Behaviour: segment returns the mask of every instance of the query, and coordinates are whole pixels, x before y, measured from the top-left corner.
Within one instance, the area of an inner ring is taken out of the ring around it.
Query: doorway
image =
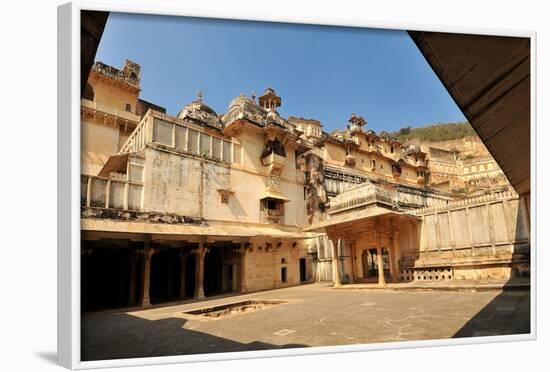
[[[306,259],[304,258],[300,258],[299,263],[300,278],[300,282],[304,282],[307,281],[306,261]]]
[[[281,270],[281,281],[282,283],[286,283],[287,281],[287,269],[286,267],[282,267]]]
[[[363,251],[361,257],[363,272],[363,278],[378,278],[378,265],[377,248],[371,248]],[[384,276],[386,277],[390,277],[390,264],[389,253],[386,248],[382,248],[382,253]]]

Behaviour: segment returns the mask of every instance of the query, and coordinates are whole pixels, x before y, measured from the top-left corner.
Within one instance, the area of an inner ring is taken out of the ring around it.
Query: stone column
[[[246,281],[246,264],[245,266],[246,258],[246,250],[247,252],[246,244],[249,244],[247,243],[240,243],[240,263],[239,261],[240,269],[240,289],[241,293],[243,293],[247,292]]]
[[[349,246],[348,250],[350,258],[351,268],[351,275],[350,279],[351,283],[355,283],[357,278],[356,267],[356,253],[355,240],[349,240],[348,242]]]
[[[199,244],[198,252],[196,253],[195,276],[195,282],[194,299],[201,299],[205,298],[203,286],[204,274],[204,266],[205,250],[204,243],[201,241]]]
[[[395,254],[394,245],[393,239],[391,239],[391,248],[388,248],[389,260],[391,279],[392,282],[397,282],[397,276],[398,278],[396,266],[393,257],[394,259]]]
[[[186,284],[185,280],[185,276],[186,272],[185,273],[186,265],[186,261],[187,257],[186,253],[182,252],[181,252],[179,258],[180,256],[180,289],[179,298],[183,300],[186,296],[185,285]]]
[[[141,301],[140,305],[143,307],[147,307],[151,305],[150,300],[150,282],[151,264],[151,260],[154,253],[154,249],[150,247],[150,242],[145,240],[144,245],[143,254],[142,277],[142,288]]]
[[[378,276],[378,284],[382,286],[386,285],[384,274],[383,260],[382,253],[382,249],[381,247],[377,247],[377,256]]]
[[[230,267],[232,271],[232,286],[231,290],[233,291],[237,291],[238,287],[237,280],[238,272],[237,267],[237,263],[233,263]]]
[[[134,305],[136,302],[135,294],[136,290],[136,257],[135,253],[132,252],[130,255],[130,270],[129,274],[130,278],[129,285],[129,296],[128,305]]]
[[[376,251],[377,249],[377,255],[378,277],[378,283],[380,286],[384,286],[386,284],[384,274],[384,266],[382,253],[381,241],[381,237],[379,232],[375,232],[375,237],[377,244]]]
[[[390,258],[392,267],[392,281],[395,282],[399,282],[399,271],[398,256],[400,253],[400,235],[399,231],[395,231],[394,233],[392,245],[392,249]]]
[[[335,287],[340,287],[341,285],[341,279],[339,263],[338,254],[338,246],[340,242],[340,239],[329,238],[332,242],[333,249],[332,250],[332,269],[333,283]]]

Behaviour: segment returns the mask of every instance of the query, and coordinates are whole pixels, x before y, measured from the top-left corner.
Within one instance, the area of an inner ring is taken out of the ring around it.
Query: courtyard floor
[[[242,351],[313,346],[326,346],[386,342],[530,333],[530,290],[472,292],[436,292],[370,291],[358,288],[334,289],[326,282],[295,287],[137,311],[92,313],[82,314],[82,360],[95,360]],[[196,310],[250,300],[261,301],[282,301],[283,303],[267,308],[215,317],[187,313]]]

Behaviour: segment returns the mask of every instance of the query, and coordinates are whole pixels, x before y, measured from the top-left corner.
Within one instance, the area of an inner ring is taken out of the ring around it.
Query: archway
[[[363,272],[363,277],[367,279],[378,279],[378,271],[379,269],[378,264],[377,249],[375,248],[364,249],[361,255],[361,259]],[[386,248],[382,248],[382,255],[383,263],[384,277],[389,278],[391,277],[390,263],[390,259],[389,252]]]

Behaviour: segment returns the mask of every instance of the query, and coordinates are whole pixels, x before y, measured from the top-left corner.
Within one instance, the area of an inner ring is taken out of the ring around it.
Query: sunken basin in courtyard
[[[252,312],[267,309],[285,303],[285,301],[254,300],[248,300],[235,303],[215,306],[186,312],[184,314],[198,315],[213,318],[217,318],[247,312]]]

